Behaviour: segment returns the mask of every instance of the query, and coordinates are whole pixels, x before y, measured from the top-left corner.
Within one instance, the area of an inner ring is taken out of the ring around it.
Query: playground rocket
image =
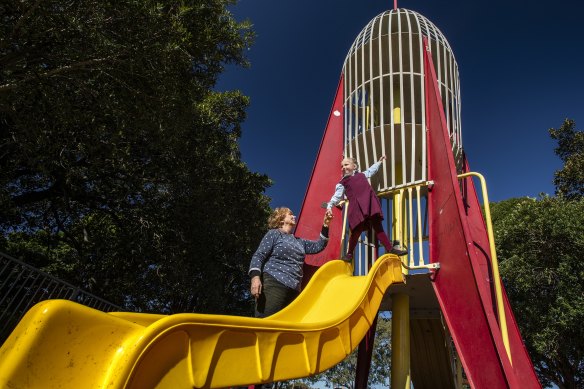
[[[475,388],[540,388],[534,369],[523,343],[499,274],[494,238],[488,212],[488,199],[485,181],[481,175],[470,171],[462,147],[460,82],[457,62],[446,38],[434,24],[419,13],[395,7],[374,17],[357,36],[346,55],[330,115],[298,220],[296,235],[307,237],[320,226],[323,215],[316,210],[328,199],[338,180],[338,166],[342,155],[355,158],[362,169],[366,169],[385,155],[387,159],[371,181],[384,210],[384,231],[408,248],[408,256],[402,257],[405,285],[393,285],[385,297],[380,309],[392,312],[392,351],[391,381],[391,388],[410,388],[413,381],[415,388],[462,387],[466,383]],[[323,252],[306,258],[306,273],[328,261],[339,258],[345,250],[348,233],[342,216],[348,212],[334,209],[335,217],[330,225],[329,245]],[[355,275],[366,275],[380,254],[374,233],[361,234],[352,265]],[[356,387],[366,387],[370,352],[366,343],[361,343],[355,382]],[[480,178],[485,215],[484,219],[472,176]],[[374,323],[369,334],[374,337]]]

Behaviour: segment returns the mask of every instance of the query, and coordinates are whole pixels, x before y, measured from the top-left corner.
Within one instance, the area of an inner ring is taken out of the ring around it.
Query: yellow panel
[[[173,388],[220,388],[304,377],[326,370],[341,361],[359,344],[375,317],[385,290],[394,282],[403,282],[400,260],[395,255],[385,255],[378,259],[367,276],[353,276],[350,265],[342,261],[331,261],[319,269],[300,296],[285,309],[268,318],[262,319],[244,317],[196,314],[156,315],[128,313],[105,313],[64,300],[52,300],[38,304],[29,311],[0,350],[0,387],[30,388]]]
[[[193,387],[193,382],[189,360],[189,338],[188,333],[181,331],[177,331],[163,338],[156,344],[156,348],[151,348],[143,359],[144,362],[139,365],[128,386],[134,388],[170,388],[172,387],[179,388]],[[147,355],[155,353],[159,355]]]
[[[397,124],[401,124],[401,111],[400,107],[397,107],[393,109],[393,115],[394,123]]]
[[[91,387],[91,383],[100,382],[107,373],[117,352],[128,339],[143,328],[135,324],[65,300],[52,300],[39,303],[28,312],[0,349],[0,387],[33,389],[58,387],[69,388],[78,388]]]

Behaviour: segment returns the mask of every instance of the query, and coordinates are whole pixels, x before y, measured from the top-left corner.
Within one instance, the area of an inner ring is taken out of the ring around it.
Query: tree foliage
[[[554,383],[560,388],[578,388],[584,385],[584,282],[584,263],[582,254],[584,250],[584,199],[569,201],[561,197],[543,197],[537,200],[528,198],[511,199],[492,204],[492,214],[501,272],[517,321],[538,375],[544,386]]]
[[[381,385],[389,386],[389,381],[391,366],[391,319],[380,315],[378,318],[370,368],[368,386]],[[355,349],[346,359],[321,374],[311,377],[307,381],[311,383],[324,382],[327,387],[335,388],[342,387],[351,389],[355,387],[355,377],[357,366],[357,357],[358,349]]]
[[[539,378],[546,387],[552,383],[561,388],[575,388],[584,386],[584,331],[581,324],[584,319],[584,264],[582,255],[584,248],[584,133],[576,130],[574,120],[566,119],[560,129],[549,129],[550,136],[558,142],[555,152],[565,165],[555,173],[556,197],[543,196],[539,199],[521,198],[510,199],[493,204],[491,208],[501,272],[519,326]]]
[[[226,8],[233,0],[189,0],[160,2],[148,0],[90,0],[4,1],[0,3],[0,238],[0,247],[43,269],[131,309],[174,312],[191,311],[242,313],[246,311],[247,281],[245,273],[252,250],[263,235],[269,200],[262,192],[271,184],[266,176],[250,172],[241,161],[237,144],[249,99],[237,91],[219,92],[212,90],[225,64],[248,65],[243,53],[254,37],[249,24],[236,22]]]
[[[584,132],[576,130],[576,125],[574,120],[566,119],[559,129],[550,128],[549,132],[552,138],[559,142],[554,151],[560,158],[564,164],[562,169],[556,171],[554,181],[556,188],[556,194],[564,197],[568,199],[581,198],[584,196]]]

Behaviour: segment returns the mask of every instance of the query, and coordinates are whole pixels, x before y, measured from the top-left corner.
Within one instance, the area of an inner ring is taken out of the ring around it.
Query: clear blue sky
[[[419,12],[433,22],[446,35],[459,65],[462,96],[462,125],[463,143],[472,169],[486,176],[491,201],[523,196],[535,197],[541,192],[553,194],[553,173],[562,166],[553,151],[555,144],[548,135],[548,128],[559,128],[565,118],[575,119],[578,129],[584,129],[584,47],[581,28],[584,16],[584,2],[577,0],[558,0],[547,3],[523,0],[499,1],[482,1],[400,0],[397,6]],[[248,51],[251,69],[229,69],[219,82],[218,90],[239,89],[252,99],[240,144],[243,160],[252,171],[264,173],[275,181],[267,193],[272,199],[272,206],[287,206],[299,212],[331,106],[345,56],[353,41],[364,26],[378,14],[393,7],[393,1],[369,0],[352,1],[306,0],[241,0],[231,9],[238,20],[250,19],[257,34],[256,44]]]

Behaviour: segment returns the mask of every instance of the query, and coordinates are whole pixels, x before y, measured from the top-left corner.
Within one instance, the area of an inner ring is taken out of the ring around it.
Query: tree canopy
[[[390,380],[391,362],[391,319],[379,314],[378,318],[372,354],[371,363],[369,374],[368,385],[372,386],[377,385],[389,385]],[[351,388],[355,388],[355,375],[357,367],[357,359],[358,349],[355,349],[347,358],[323,373],[307,379],[305,381],[313,384],[319,382],[324,382],[327,387],[336,388],[340,387]]]
[[[555,172],[554,182],[556,187],[556,194],[564,197],[568,199],[580,198],[584,196],[584,132],[576,130],[576,125],[574,120],[566,119],[559,129],[550,128],[549,132],[552,138],[558,141],[558,145],[555,149],[555,153],[559,156],[563,163],[563,168]]]
[[[492,205],[493,221],[502,276],[521,332],[539,377],[544,386],[552,382],[560,388],[580,388],[584,382],[584,289],[584,263],[582,255],[584,251],[584,200],[572,201],[551,197],[544,197],[538,200],[527,198],[506,200]]]
[[[508,199],[491,205],[492,217],[502,277],[524,340],[542,384],[547,387],[552,382],[560,388],[579,388],[584,384],[584,330],[581,324],[584,320],[584,263],[583,259],[584,245],[584,209],[583,184],[584,138],[582,132],[575,130],[575,121],[567,119],[559,129],[550,129],[550,136],[558,141],[555,151],[564,163],[564,167],[555,174],[556,197],[543,196],[539,199],[523,198]]]
[[[264,233],[269,200],[263,193],[271,183],[267,176],[251,172],[241,160],[237,144],[249,99],[237,91],[215,92],[215,84],[226,64],[248,66],[244,53],[254,39],[250,23],[236,21],[227,9],[235,0],[189,0],[177,1],[123,0],[112,2],[93,0],[3,1],[0,9],[0,249],[130,309],[170,312],[192,311],[240,313],[246,311],[247,265],[253,249]]]

